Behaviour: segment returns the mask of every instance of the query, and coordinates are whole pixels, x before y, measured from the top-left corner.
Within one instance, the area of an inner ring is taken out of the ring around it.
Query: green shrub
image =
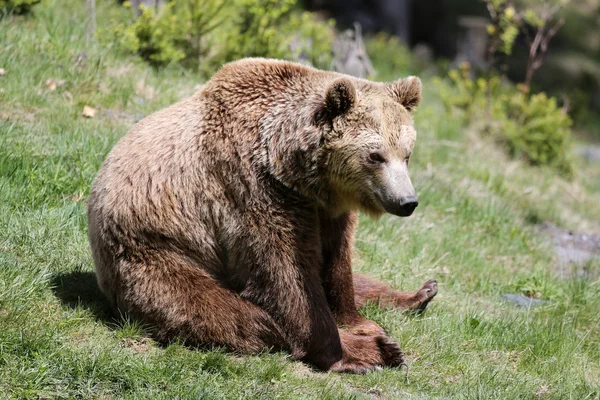
[[[283,33],[278,30],[289,18],[296,0],[237,0],[236,4],[239,11],[239,16],[236,22],[238,29],[233,30],[228,37],[228,58],[233,59],[247,56],[283,58],[286,53],[286,48],[289,38],[285,38]]]
[[[296,12],[291,14],[290,18],[283,28],[283,36],[288,38],[286,45],[286,51],[282,58],[294,60],[303,59],[316,67],[328,69],[330,67],[332,59],[332,44],[334,40],[335,28],[335,21],[332,19],[325,21],[320,20],[314,13],[308,12]]]
[[[208,34],[219,26],[222,11],[226,4],[226,0],[172,0],[164,5],[157,15],[154,7],[140,6],[141,12],[140,16],[128,26],[121,24],[115,28],[114,33],[120,44],[126,49],[141,56],[145,60],[156,66],[180,61],[186,64],[197,66],[206,54],[208,47]],[[131,5],[125,2],[126,7]]]
[[[312,13],[295,11],[297,0],[236,0],[236,9],[239,16],[235,23],[237,29],[233,29],[227,39],[226,61],[232,60],[244,57],[265,57],[291,59],[303,58],[316,66],[328,66],[331,60],[331,45],[333,41],[333,20],[325,22],[319,21]]]
[[[31,7],[36,4],[42,0],[0,0],[0,15],[6,12],[10,12],[18,14],[21,14],[29,12]]]
[[[416,69],[414,57],[409,48],[396,37],[382,32],[372,37],[368,38],[365,42],[367,52],[373,64],[377,70],[377,78],[384,80],[392,80],[397,79],[401,76],[409,75]]]
[[[170,0],[157,14],[154,8],[141,6],[141,15],[132,23],[119,25],[113,30],[115,40],[127,51],[137,54],[145,60],[156,66],[179,62],[187,67],[196,68],[210,72],[225,62],[244,57],[265,57],[295,59],[301,58],[317,66],[327,66],[331,58],[332,22],[320,22],[313,14],[306,12],[298,12],[295,8],[297,0],[237,0],[233,1],[221,0]]]
[[[518,87],[495,76],[488,79],[481,78],[475,79],[471,77],[471,72],[468,64],[463,64],[459,70],[449,72],[450,86],[438,80],[440,94],[448,112],[461,118],[464,123],[475,127],[482,132],[489,133],[500,142],[504,144],[509,154],[514,157],[522,158],[534,165],[548,165],[568,175],[572,172],[571,149],[571,120],[567,114],[557,106],[556,99],[543,93],[531,94],[523,87]]]
[[[523,156],[533,164],[538,165],[549,165],[569,175],[572,171],[570,155],[571,145],[571,120],[567,114],[557,106],[556,99],[552,97],[547,97],[545,93],[540,93],[531,95],[521,92],[516,92],[512,94],[505,94],[499,101],[505,104],[505,113],[500,115],[505,118],[501,134],[506,138],[506,144],[511,155],[517,157]]]

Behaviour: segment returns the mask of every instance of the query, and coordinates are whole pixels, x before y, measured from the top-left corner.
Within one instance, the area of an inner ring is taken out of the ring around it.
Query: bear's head
[[[385,212],[400,216],[410,216],[419,203],[409,176],[408,167],[416,138],[412,113],[421,100],[421,80],[415,76],[388,83],[378,83],[352,79],[348,77],[339,77],[329,83],[322,98],[322,104],[316,116],[323,125],[320,169],[327,179],[327,185],[338,211],[359,209],[377,217]]]

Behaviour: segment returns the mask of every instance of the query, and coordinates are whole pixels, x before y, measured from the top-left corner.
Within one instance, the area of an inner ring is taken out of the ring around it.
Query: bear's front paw
[[[436,280],[429,280],[424,283],[422,287],[416,292],[414,297],[415,301],[415,306],[412,308],[420,312],[421,312],[425,309],[430,301],[437,295],[438,291],[438,285]]]
[[[398,366],[404,364],[404,357],[399,345],[389,339],[386,335],[366,336],[359,336],[347,331],[340,331],[340,338],[342,342],[342,348],[343,352],[342,359],[335,363],[331,368],[332,371],[340,372],[359,373],[365,373],[376,369],[383,366]]]
[[[384,365],[389,366],[396,367],[404,364],[404,355],[399,345],[396,343],[390,340],[390,338],[386,336],[377,336],[376,339],[384,361]]]

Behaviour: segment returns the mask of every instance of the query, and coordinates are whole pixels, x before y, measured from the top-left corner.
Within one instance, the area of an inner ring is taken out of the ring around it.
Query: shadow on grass
[[[172,343],[176,343],[186,345],[186,343],[176,338],[172,340],[161,340],[153,337],[151,327],[145,325],[117,312],[113,312],[109,302],[98,286],[95,274],[91,272],[74,271],[74,272],[55,274],[52,278],[52,290],[55,296],[60,300],[63,305],[73,309],[82,308],[88,310],[92,313],[96,320],[104,324],[111,330],[128,330],[132,337],[144,337],[153,338],[158,346],[165,347]],[[219,349],[215,346],[187,345],[189,348],[206,349]]]
[[[74,272],[55,274],[52,279],[52,290],[55,296],[65,305],[73,309],[81,307],[90,311],[97,320],[112,326],[117,321],[108,301],[98,286],[95,274],[91,272],[76,271]]]

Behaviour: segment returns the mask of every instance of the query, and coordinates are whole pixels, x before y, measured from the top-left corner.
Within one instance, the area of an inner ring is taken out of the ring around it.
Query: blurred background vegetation
[[[466,123],[484,135],[489,135],[507,150],[508,154],[536,165],[550,165],[566,176],[572,173],[571,152],[571,127],[582,137],[600,139],[600,3],[594,0],[484,0],[433,1],[423,2],[407,0],[232,0],[135,0],[122,2],[123,8],[112,16],[110,26],[98,26],[97,33],[105,45],[118,51],[131,52],[158,68],[174,64],[197,71],[206,79],[224,63],[243,57],[267,57],[288,59],[373,79],[388,80],[411,74],[441,77],[436,82],[450,117],[467,118]],[[35,0],[2,0],[5,8],[27,13]]]
[[[449,118],[458,118],[475,131],[496,141],[510,156],[524,160],[534,165],[549,165],[567,177],[572,173],[572,129],[582,137],[600,140],[600,3],[594,0],[469,0],[420,2],[412,0],[145,0],[121,1],[122,8],[111,8],[110,23],[96,26],[96,0],[86,0],[90,17],[89,28],[108,49],[135,54],[156,68],[177,65],[197,72],[206,80],[224,63],[243,57],[266,57],[287,59],[372,79],[391,80],[410,74],[433,78]],[[38,0],[0,0],[1,15],[30,13]]]
[[[449,2],[438,0],[423,2],[403,0],[134,0],[122,2],[122,9],[112,12],[109,26],[92,27],[104,45],[117,51],[133,53],[157,68],[175,64],[197,71],[206,79],[224,63],[243,57],[266,57],[286,59],[375,79],[396,79],[408,73],[441,77],[436,81],[448,113],[463,119],[483,134],[490,134],[512,155],[538,165],[551,165],[567,176],[573,171],[570,160],[571,126],[582,136],[600,140],[600,3],[594,0],[460,0]],[[39,0],[0,0],[1,13],[27,14]],[[89,11],[95,13],[95,0],[87,0]]]

